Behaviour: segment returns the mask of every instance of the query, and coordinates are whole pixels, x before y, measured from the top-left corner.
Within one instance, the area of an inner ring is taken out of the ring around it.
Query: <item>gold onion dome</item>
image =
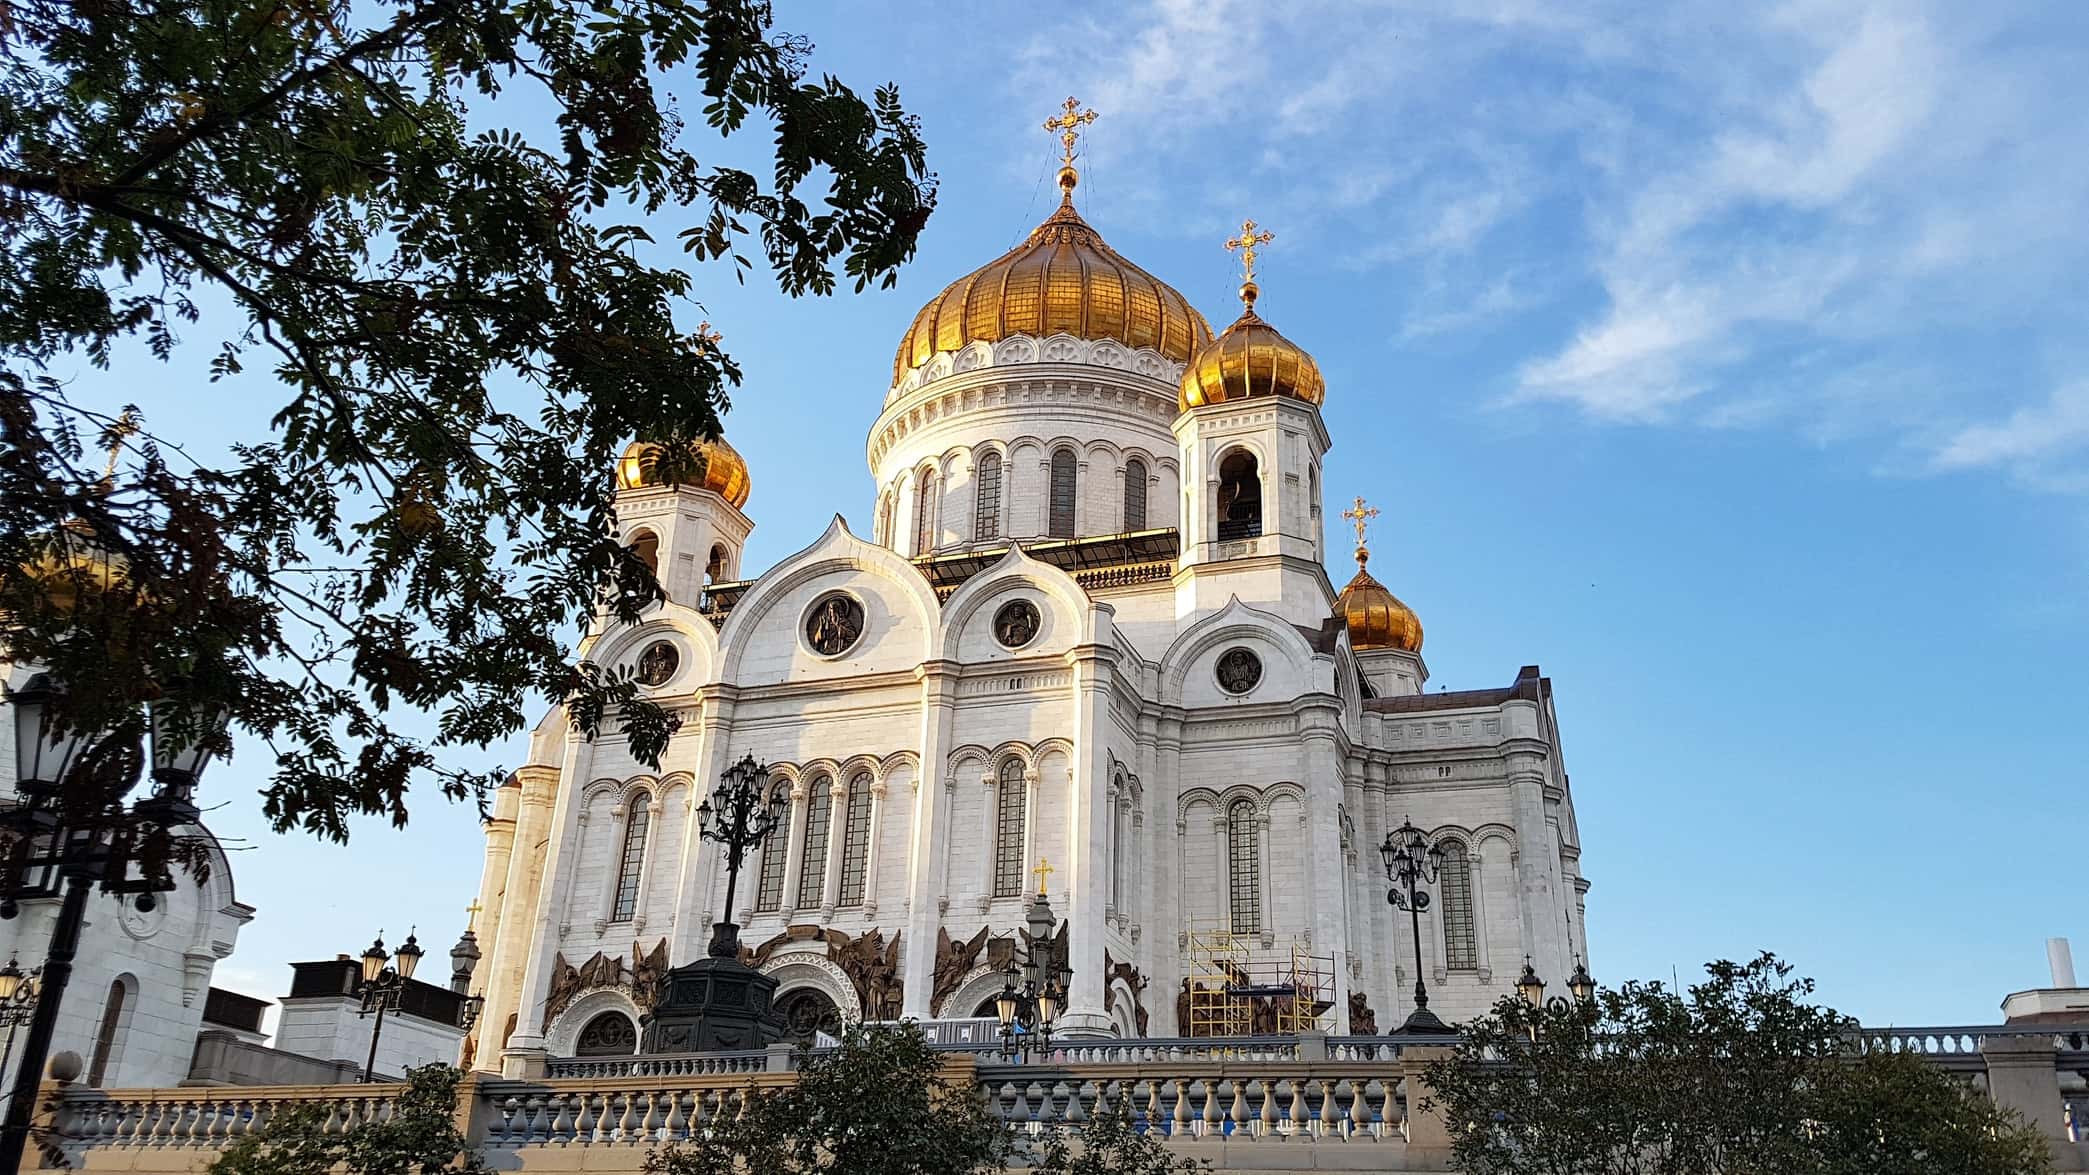
[[[1240,317],[1191,360],[1180,381],[1179,406],[1182,410],[1252,397],[1285,396],[1319,406],[1325,399],[1325,380],[1312,357],[1259,317],[1253,308],[1260,288],[1250,280],[1239,289],[1244,308]]]
[[[1423,645],[1423,629],[1417,614],[1368,573],[1365,567],[1370,553],[1360,545],[1355,552],[1358,565],[1357,573],[1339,595],[1336,607],[1346,624],[1353,650],[1395,649],[1418,653]]]
[[[939,353],[956,351],[974,342],[996,343],[1017,334],[1041,338],[1062,332],[1086,340],[1115,340],[1133,348],[1151,348],[1174,362],[1185,363],[1212,338],[1209,325],[1183,295],[1117,253],[1079,216],[1071,200],[1077,177],[1070,165],[1060,171],[1061,204],[1024,242],[989,264],[952,283],[919,311],[897,350],[893,382]]]
[[[745,460],[721,437],[716,439],[694,442],[694,468],[679,480],[680,484],[715,492],[737,508],[743,507],[751,494],[751,480]],[[634,442],[626,450],[617,467],[618,489],[627,490],[662,484],[658,469],[659,445],[651,442]]]

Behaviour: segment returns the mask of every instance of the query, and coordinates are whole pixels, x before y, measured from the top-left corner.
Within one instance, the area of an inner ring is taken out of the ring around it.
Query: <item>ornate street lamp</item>
[[[379,1040],[386,1011],[398,1011],[401,997],[425,952],[412,932],[394,955],[387,956],[380,934],[360,957],[360,977],[354,994],[361,1000],[359,1015],[375,1015],[366,1065],[360,1079],[363,1084],[373,1082]]]
[[[458,942],[451,950],[452,974],[450,989],[464,998],[460,1003],[458,1025],[467,1034],[471,1032],[483,1011],[485,1000],[484,994],[475,995],[469,994],[470,982],[481,956],[473,927],[468,923]],[[469,911],[475,915],[479,908],[475,900]]]
[[[28,1033],[0,1130],[0,1171],[20,1167],[36,1096],[79,942],[87,900],[94,889],[114,895],[134,895],[143,910],[174,883],[163,862],[132,878],[141,845],[154,836],[198,818],[190,795],[214,752],[223,746],[227,715],[217,708],[199,710],[186,702],[180,683],[162,693],[137,720],[105,731],[78,730],[64,720],[61,686],[44,673],[7,694],[15,730],[17,803],[0,815],[0,918],[14,918],[23,899],[62,899],[36,983],[0,977],[0,985],[14,982],[12,1004],[29,991]],[[149,738],[155,792],[132,807],[124,802],[145,768],[145,739]]]
[[[17,1029],[32,1020],[39,995],[41,968],[33,968],[25,973],[19,968],[16,958],[11,955],[4,967],[0,967],[0,1023],[6,1026],[5,1048],[0,1050],[0,1073],[4,1071],[12,1056]]]
[[[1389,833],[1379,849],[1387,877],[1393,884],[1386,895],[1390,905],[1410,913],[1416,970],[1414,1010],[1398,1031],[1407,1034],[1440,1034],[1450,1032],[1450,1028],[1428,1008],[1428,996],[1423,974],[1419,916],[1430,905],[1430,896],[1421,886],[1435,883],[1439,875],[1443,857],[1442,845],[1430,846],[1422,832],[1407,819],[1400,828]]]
[[[1534,970],[1531,957],[1527,955],[1524,967],[1516,983],[1516,989],[1527,1005],[1534,1011],[1540,1008],[1555,1016],[1578,1014],[1584,1021],[1592,1022],[1596,1012],[1594,1001],[1596,983],[1577,956],[1575,967],[1568,981],[1572,1001],[1560,996],[1544,998],[1546,983]],[[1530,1027],[1531,1038],[1534,1042],[1539,1036],[1539,1017],[1533,1016]]]
[[[1040,889],[1025,913],[1030,943],[1019,966],[1013,957],[1005,973],[1003,989],[995,1000],[1002,1038],[1001,1054],[1006,1058],[1049,1051],[1053,1025],[1064,1007],[1072,976],[1071,968],[1055,946],[1058,921],[1049,904],[1044,882],[1052,870],[1046,861],[1039,865]]]
[[[733,916],[738,874],[747,853],[764,841],[786,818],[789,800],[780,793],[764,801],[762,784],[768,772],[749,754],[724,773],[719,784],[698,808],[701,836],[723,845],[726,854],[727,886],[723,920],[715,923],[707,954],[713,957],[736,958],[739,952],[738,925]]]

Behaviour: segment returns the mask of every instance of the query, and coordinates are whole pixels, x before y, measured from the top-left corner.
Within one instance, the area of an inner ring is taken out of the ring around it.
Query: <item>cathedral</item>
[[[728,884],[719,846],[699,836],[695,810],[727,767],[752,754],[788,816],[745,864],[735,899],[744,959],[778,979],[777,1008],[801,1039],[857,1019],[961,1020],[990,1015],[1029,902],[1043,891],[1060,917],[1071,984],[1055,1030],[1060,1036],[1206,1036],[1306,1029],[1357,1035],[1397,1028],[1424,982],[1431,1010],[1452,1021],[1484,1011],[1530,965],[1562,979],[1586,958],[1578,837],[1548,678],[1527,666],[1502,687],[1428,692],[1421,620],[1369,571],[1364,501],[1329,518],[1322,498],[1327,386],[1313,357],[1259,315],[1252,221],[1233,242],[1247,264],[1238,316],[1217,335],[1183,295],[1113,250],[1077,210],[1070,102],[1058,207],[1019,246],[943,289],[906,327],[866,449],[875,490],[867,534],[838,516],[809,545],[757,575],[743,568],[752,473],[723,438],[705,445],[696,470],[668,478],[640,443],[619,462],[615,508],[622,535],[655,570],[668,597],[639,624],[599,626],[580,650],[594,664],[624,668],[682,721],[657,772],[637,763],[613,733],[588,741],[554,708],[492,808],[476,920],[484,1012],[464,1051],[474,1067],[533,1075],[548,1059],[633,1052],[655,976],[702,956]],[[1433,851],[1419,923],[1389,902],[1380,844],[1410,823]]]

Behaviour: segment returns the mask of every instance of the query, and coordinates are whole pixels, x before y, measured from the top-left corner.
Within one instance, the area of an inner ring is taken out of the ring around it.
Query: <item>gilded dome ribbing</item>
[[[1345,621],[1353,649],[1360,651],[1389,648],[1419,653],[1423,643],[1423,629],[1417,614],[1366,572],[1368,551],[1360,546],[1356,551],[1358,571],[1338,596],[1336,608]]]
[[[1286,396],[1319,406],[1325,399],[1325,381],[1312,357],[1259,317],[1253,308],[1259,289],[1250,281],[1240,289],[1245,308],[1239,318],[1191,360],[1180,381],[1179,406],[1182,410],[1250,397]]]
[[[1078,215],[1071,201],[1072,183],[1062,174],[1062,204],[1015,249],[950,285],[920,310],[899,346],[895,361],[894,381],[939,353],[956,351],[973,342],[997,342],[1017,334],[1040,338],[1061,332],[1087,340],[1112,339],[1134,348],[1151,348],[1175,362],[1186,362],[1212,337],[1208,324],[1181,294],[1118,254]]]
[[[698,469],[692,475],[681,479],[681,484],[716,492],[737,508],[743,507],[751,494],[751,480],[745,460],[721,437],[715,440],[695,442]],[[661,484],[656,466],[660,446],[650,442],[633,442],[618,462],[617,479],[619,488],[626,490]]]

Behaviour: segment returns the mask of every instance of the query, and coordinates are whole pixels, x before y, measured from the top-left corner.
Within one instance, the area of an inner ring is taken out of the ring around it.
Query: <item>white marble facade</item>
[[[631,1016],[648,958],[675,966],[700,957],[726,888],[717,847],[697,837],[693,810],[729,763],[752,754],[791,799],[791,823],[740,876],[741,938],[790,993],[810,990],[855,1016],[966,1017],[1000,984],[983,953],[936,957],[942,935],[960,945],[1013,932],[1046,858],[1052,903],[1069,920],[1073,987],[1061,1028],[1081,1034],[1175,1036],[1192,928],[1234,922],[1253,958],[1287,959],[1295,948],[1330,961],[1327,1031],[1352,1031],[1350,993],[1361,993],[1382,1032],[1406,1017],[1418,967],[1446,1020],[1476,1013],[1509,990],[1527,954],[1543,976],[1562,981],[1585,952],[1578,839],[1548,679],[1527,667],[1499,688],[1430,693],[1419,649],[1353,649],[1329,574],[1321,462],[1333,444],[1314,401],[1261,394],[1188,408],[1177,397],[1182,363],[1116,339],[1018,335],[940,353],[900,375],[871,428],[869,525],[835,520],[796,555],[731,583],[751,520],[710,489],[652,485],[619,491],[619,526],[654,539],[671,598],[639,625],[599,630],[582,651],[597,664],[638,666],[652,649],[653,694],[683,719],[658,772],[637,764],[613,734],[590,743],[551,712],[489,821],[478,932],[487,957],[474,980],[487,999],[474,1063],[517,1072],[573,1051],[605,1012]],[[1452,852],[1415,960],[1405,915],[1388,907],[1376,844],[1408,818]],[[1246,538],[1219,523],[1220,469],[1251,453],[1262,512]],[[837,653],[816,648],[817,614],[838,596],[861,616],[859,636]],[[872,992],[849,945],[894,949],[897,971]],[[1376,548],[1384,564],[1428,557],[1393,540]],[[688,572],[709,561],[721,568],[708,587]]]

